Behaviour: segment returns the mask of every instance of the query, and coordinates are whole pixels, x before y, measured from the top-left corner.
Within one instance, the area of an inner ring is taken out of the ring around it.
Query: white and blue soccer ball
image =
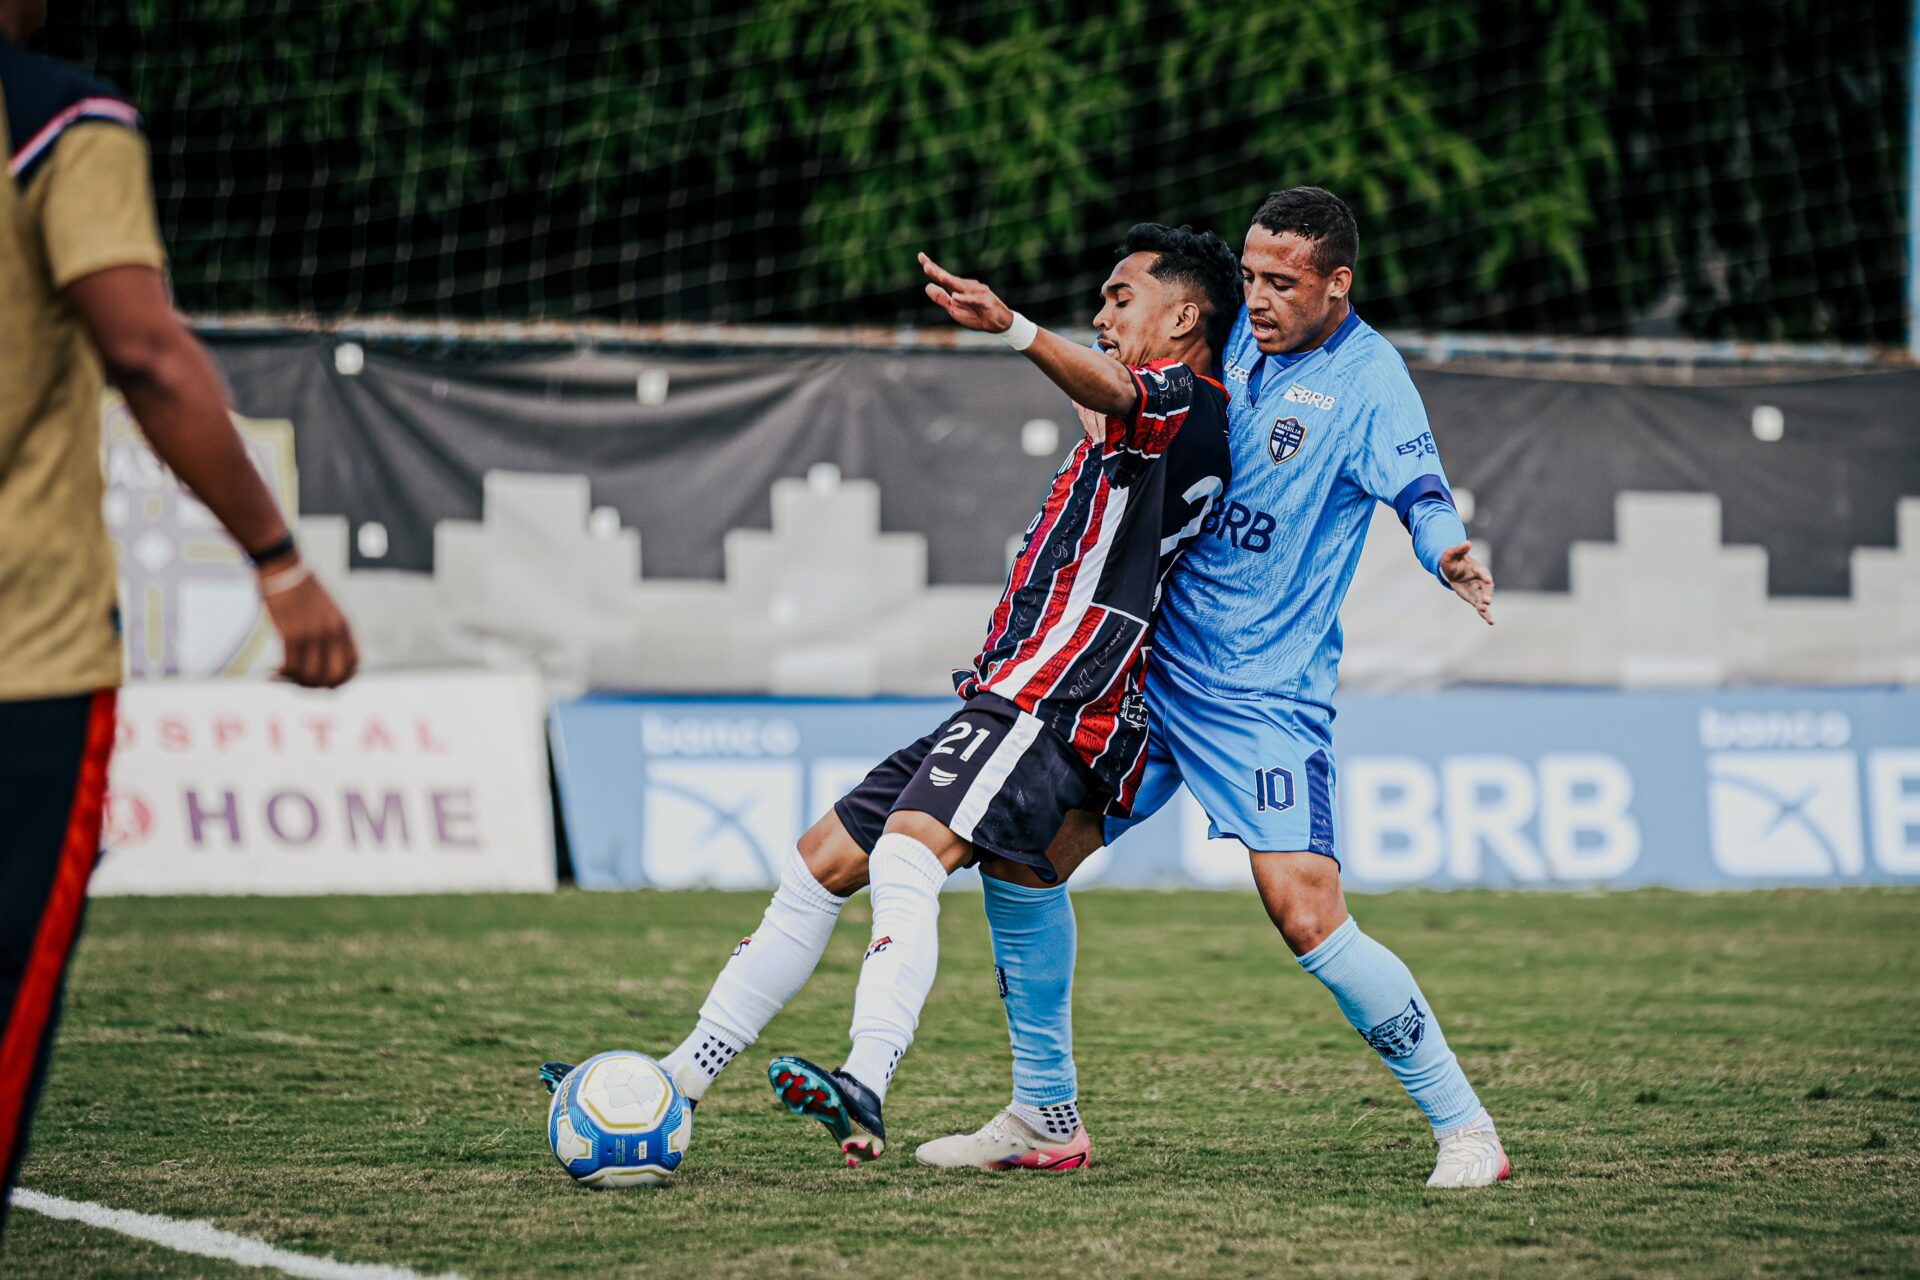
[[[556,1157],[575,1181],[594,1189],[608,1189],[662,1184],[670,1180],[685,1156],[693,1131],[693,1109],[664,1068],[649,1056],[633,1051],[610,1051],[593,1056],[568,1073],[552,1096],[549,1113],[549,1141]]]

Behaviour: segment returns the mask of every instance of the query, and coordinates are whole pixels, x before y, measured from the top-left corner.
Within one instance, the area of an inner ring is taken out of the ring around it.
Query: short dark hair
[[[1352,271],[1357,261],[1358,243],[1357,227],[1350,209],[1340,198],[1319,187],[1302,186],[1267,195],[1255,212],[1253,222],[1275,235],[1291,232],[1314,244],[1313,261],[1315,269],[1323,275],[1329,275],[1343,265]]]
[[[1155,223],[1140,223],[1131,228],[1116,256],[1123,258],[1135,253],[1152,253],[1158,257],[1148,273],[1161,281],[1180,284],[1198,292],[1205,301],[1204,330],[1211,350],[1217,358],[1223,358],[1226,342],[1241,304],[1242,294],[1238,257],[1228,244],[1213,232],[1197,231],[1185,224],[1177,228]]]

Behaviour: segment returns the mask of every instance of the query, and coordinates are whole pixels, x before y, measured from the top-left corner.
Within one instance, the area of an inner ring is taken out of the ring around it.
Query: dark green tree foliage
[[[396,313],[453,317],[831,323],[929,323],[912,255],[920,247],[992,279],[1036,317],[1084,322],[1113,245],[1134,220],[1194,221],[1237,240],[1262,193],[1299,182],[1329,186],[1353,203],[1363,231],[1359,294],[1368,317],[1386,326],[1899,342],[1902,336],[1905,14],[1898,5],[1567,0],[1120,0],[1100,6],[1056,0],[770,0],[754,5],[715,0],[102,0],[56,6],[49,47],[118,83],[146,110],[180,298],[192,310]]]

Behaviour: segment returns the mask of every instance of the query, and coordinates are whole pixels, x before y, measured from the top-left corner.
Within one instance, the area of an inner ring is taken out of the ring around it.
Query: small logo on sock
[[[731,955],[735,957],[739,956],[749,946],[754,939],[749,935],[742,938],[732,951]]]
[[[1406,1010],[1398,1015],[1379,1024],[1363,1034],[1364,1039],[1384,1057],[1396,1059],[1406,1057],[1415,1051],[1424,1036],[1426,1016],[1415,1000],[1410,1000]]]
[[[870,959],[886,949],[891,945],[892,940],[890,936],[883,936],[873,940],[865,954],[865,959]]]
[[[1002,966],[994,965],[999,997],[1004,1001],[1008,998],[1009,990],[1006,974]]]

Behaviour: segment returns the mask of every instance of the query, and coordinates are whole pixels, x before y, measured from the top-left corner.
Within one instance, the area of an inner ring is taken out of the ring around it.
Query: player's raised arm
[[[1078,404],[1103,415],[1129,418],[1138,404],[1139,388],[1130,372],[1117,360],[1044,330],[1014,311],[982,282],[953,275],[922,252],[917,257],[930,282],[925,286],[926,295],[965,328],[996,334],[1025,355]]]

